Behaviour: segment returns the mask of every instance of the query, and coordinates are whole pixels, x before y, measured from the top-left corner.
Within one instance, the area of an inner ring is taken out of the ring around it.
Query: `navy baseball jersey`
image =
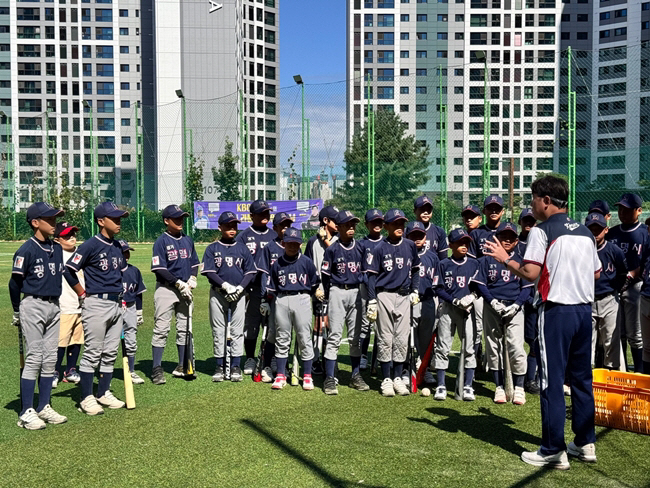
[[[277,293],[295,293],[299,292],[310,293],[313,288],[317,287],[320,283],[320,279],[315,266],[311,260],[302,254],[298,254],[297,258],[292,260],[283,255],[279,257],[275,263],[271,266],[270,279],[268,290]]]
[[[507,268],[507,266],[490,256],[483,256],[478,260],[479,266],[478,272],[473,279],[474,282],[486,286],[493,297],[498,300],[514,301],[518,299],[522,289],[527,288],[532,291],[534,284],[525,280],[521,280],[517,275]],[[515,250],[510,256],[513,261],[521,265],[522,259]],[[529,298],[530,294],[527,294],[523,301]]]
[[[178,238],[173,236],[166,231],[154,242],[151,271],[166,269],[177,279],[186,282],[192,274],[192,269],[201,265],[192,239],[184,234],[181,234]]]
[[[268,228],[262,232],[259,231],[250,226],[239,233],[235,239],[236,241],[244,244],[248,249],[253,257],[254,257],[270,242],[274,240],[278,237],[276,232],[272,229]]]
[[[648,235],[648,230],[646,225],[638,222],[632,225],[626,224],[620,224],[611,228],[606,235],[606,239],[621,248],[625,256],[628,268],[631,271],[640,267],[641,263],[641,256],[646,248],[650,246],[650,239]]]
[[[425,225],[426,233],[425,250],[430,250],[437,253],[439,257],[445,257],[449,247],[445,231],[440,227],[430,222]]]
[[[123,281],[122,274],[127,268],[120,243],[113,239],[108,239],[101,234],[97,234],[83,243],[67,262],[65,266],[77,272],[84,269],[85,290],[88,295],[108,293],[119,294],[123,292]]]
[[[438,287],[444,289],[453,299],[459,299],[470,294],[470,290],[469,286],[478,271],[479,265],[477,260],[466,256],[463,260],[458,261],[451,257],[441,260],[439,266],[439,282]]]
[[[408,290],[411,285],[411,273],[419,273],[420,259],[414,242],[403,238],[396,244],[392,244],[386,237],[381,243],[377,245],[373,251],[367,253],[362,265],[364,270],[369,273],[373,273],[377,274],[375,286],[378,292],[382,289],[394,290],[399,289]]]
[[[62,284],[61,275],[64,270],[62,249],[60,245],[50,240],[40,241],[32,236],[14,253],[12,274],[22,275],[23,278],[21,292],[25,294],[47,297],[60,297],[62,292]]]
[[[361,268],[361,261],[364,256],[364,250],[362,245],[357,241],[353,239],[347,247],[339,240],[335,242],[326,249],[323,261],[321,267],[321,273],[326,274],[332,278],[330,282],[332,286],[345,285],[355,285],[360,284],[363,280],[363,274]]]
[[[242,282],[244,275],[257,273],[251,253],[243,243],[236,241],[230,244],[225,243],[221,241],[216,241],[209,245],[206,249],[203,256],[203,265],[202,274],[215,273],[224,281],[236,286]]]
[[[435,294],[434,288],[438,286],[439,280],[439,265],[440,261],[436,253],[431,250],[430,250],[419,253],[420,261],[420,266],[419,270],[420,278],[418,291],[420,295],[425,298],[432,298]]]
[[[599,279],[595,281],[595,295],[597,296],[614,293],[619,291],[625,282],[628,269],[624,253],[620,248],[611,242],[604,241],[602,245],[597,248],[598,256],[601,263],[602,269]]]
[[[144,284],[140,270],[136,267],[127,263],[126,270],[122,273],[123,289],[123,301],[127,303],[135,302],[137,296],[145,292],[146,288]]]
[[[523,238],[523,234],[521,232],[518,238],[518,242],[515,248],[515,250],[518,256],[522,258],[525,254],[528,236],[526,234],[526,238]]]
[[[378,245],[382,242],[383,238],[381,236],[377,239],[372,239],[367,235],[361,239],[357,242],[360,242],[366,252],[368,251],[372,252],[376,247]]]
[[[284,248],[281,244],[281,240],[278,238],[268,243],[255,257],[255,264],[259,277],[261,289],[261,295],[262,297],[266,296],[266,289],[270,279],[270,272],[272,265],[276,262],[278,258],[284,254]]]
[[[477,259],[483,256],[485,249],[485,242],[488,240],[494,240],[497,228],[492,228],[484,224],[471,232],[469,236],[473,239],[470,243],[468,254]]]

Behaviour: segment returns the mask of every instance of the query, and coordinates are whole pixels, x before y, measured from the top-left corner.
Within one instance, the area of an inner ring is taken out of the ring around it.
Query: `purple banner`
[[[194,203],[194,228],[199,229],[218,229],[218,219],[220,214],[225,211],[230,211],[236,214],[241,222],[238,229],[244,229],[251,225],[249,202],[220,202],[198,201]],[[294,221],[293,227],[301,229],[318,229],[319,225],[318,215],[323,206],[323,200],[315,200],[275,201],[267,201],[271,209],[271,216],[270,227],[275,214],[279,212],[287,212]]]

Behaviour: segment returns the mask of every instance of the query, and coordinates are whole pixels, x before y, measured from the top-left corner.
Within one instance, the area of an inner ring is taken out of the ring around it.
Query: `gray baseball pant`
[[[361,298],[358,288],[346,290],[332,285],[330,289],[328,306],[329,328],[324,354],[326,359],[336,360],[342,338],[344,325],[346,325],[351,357],[361,357],[360,341],[361,327],[361,315],[363,315],[361,305]]]
[[[474,300],[473,305],[472,314],[472,319],[475,323],[475,330],[474,343],[479,345],[482,341],[482,335],[484,328],[484,321],[483,317],[484,313],[484,305],[485,303],[483,297],[479,297]]]
[[[474,344],[471,339],[475,336],[474,322],[471,317],[469,312],[466,312],[446,301],[441,301],[438,311],[438,320],[437,333],[435,347],[435,369],[447,369],[449,364],[448,358],[456,331],[458,330],[460,337],[461,331],[465,339],[465,368],[476,368],[476,359],[474,353]]]
[[[153,347],[165,347],[169,333],[171,328],[172,316],[175,312],[176,318],[176,344],[182,347],[186,342],[186,337],[190,302],[181,297],[180,292],[176,289],[157,282],[154,297],[154,329],[151,343]]]
[[[220,358],[224,357],[225,349],[224,338],[226,325],[228,321],[228,316],[230,311],[230,323],[231,357],[239,357],[243,355],[244,325],[245,307],[246,309],[245,300],[242,296],[237,302],[228,302],[224,294],[211,287],[210,292],[210,302],[209,307],[210,317],[213,339],[213,352],[215,357]]]
[[[429,298],[421,299],[420,303],[413,307],[413,316],[418,324],[416,338],[416,348],[421,359],[423,357],[432,338],[436,325],[436,312],[437,308],[435,299],[431,297]]]
[[[595,356],[596,346],[599,338],[603,345],[604,351],[604,366],[611,369],[619,369],[621,360],[620,331],[617,326],[617,317],[619,308],[619,304],[614,293],[592,303],[592,349],[591,363],[593,368],[595,364]],[[644,302],[643,298],[640,305],[641,309],[641,324],[643,328],[644,316]],[[645,311],[646,315],[650,314],[650,302],[648,302],[648,307]],[[648,324],[650,325],[650,317],[647,317]]]
[[[527,355],[524,348],[524,317],[523,308],[519,310],[515,316],[511,319],[505,320],[492,308],[490,304],[485,303],[483,310],[483,322],[486,339],[487,366],[491,370],[505,370],[505,363],[503,357],[503,338],[504,326],[506,330],[506,345],[512,374],[517,375],[525,375],[527,368]]]
[[[60,324],[60,310],[58,302],[51,302],[28,296],[22,299],[19,307],[20,325],[25,342],[24,367],[21,378],[28,380],[37,380],[39,375],[47,377],[55,374]]]
[[[643,335],[643,355],[642,360],[645,362],[650,362],[650,298],[645,296],[641,296],[640,300],[641,312],[641,324]],[[649,373],[644,371],[645,375]]]
[[[259,334],[262,317],[260,312],[261,296],[261,288],[258,286],[254,286],[248,296],[248,302],[246,307],[245,305],[245,321],[243,327],[243,340],[257,340]],[[265,279],[267,275],[263,275],[263,279]]]
[[[127,356],[135,356],[137,349],[137,340],[136,336],[137,330],[137,312],[135,302],[128,303],[123,315],[123,322],[124,336]]]
[[[410,328],[410,304],[409,297],[395,292],[382,291],[377,294],[378,307],[377,328],[377,341],[378,353],[377,357],[379,362],[392,362],[401,363],[406,361],[408,343]]]
[[[275,315],[275,356],[278,358],[287,358],[289,354],[289,350],[292,334],[292,326],[295,331],[298,348],[300,352],[300,357],[303,361],[314,359],[314,354],[313,345],[311,340],[312,324],[312,308],[310,295],[306,293],[302,293],[294,295],[279,294],[275,301],[275,310],[273,311]]]
[[[628,288],[621,296],[617,318],[617,324],[620,328],[620,332],[624,330],[626,339],[631,348],[639,349],[643,347],[643,341],[641,331],[640,293],[642,282],[638,282]]]
[[[84,329],[84,350],[81,360],[79,370],[86,373],[94,373],[97,368],[103,373],[112,373],[117,356],[123,324],[123,312],[121,303],[92,296],[88,296],[84,301],[82,308],[82,321]]]

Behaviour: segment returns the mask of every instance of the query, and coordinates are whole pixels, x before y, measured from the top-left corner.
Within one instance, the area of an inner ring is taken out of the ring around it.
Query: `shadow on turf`
[[[349,481],[338,478],[330,473],[321,466],[290,446],[253,420],[247,419],[241,419],[242,423],[262,436],[269,442],[283,451],[292,458],[300,462],[323,480],[328,485],[334,487],[339,487],[343,488],[355,486],[359,486],[359,481]],[[363,487],[378,488],[383,487],[376,485],[371,485],[363,483]]]

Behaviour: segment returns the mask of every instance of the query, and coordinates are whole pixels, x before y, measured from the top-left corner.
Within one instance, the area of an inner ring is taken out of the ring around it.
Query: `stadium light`
[[[301,75],[294,75],[293,78],[295,82],[299,85],[302,85],[303,83],[303,79],[302,81]]]
[[[177,89],[179,90],[175,90],[175,92],[178,98],[184,98],[184,95],[181,89]]]

